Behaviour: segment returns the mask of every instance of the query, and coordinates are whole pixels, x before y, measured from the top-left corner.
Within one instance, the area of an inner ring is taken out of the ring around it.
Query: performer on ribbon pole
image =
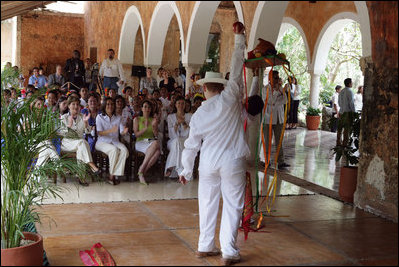
[[[221,73],[207,72],[205,78],[196,82],[204,87],[204,92],[206,99],[193,115],[190,124],[190,132],[182,154],[183,171],[179,174],[179,180],[183,184],[192,179],[194,161],[198,151],[201,150],[199,170],[199,187],[198,192],[200,227],[200,233],[198,245],[197,257],[203,257],[216,255],[220,253],[215,244],[215,232],[220,196],[221,192],[223,199],[223,207],[219,237],[222,255],[222,264],[229,265],[240,261],[239,250],[236,245],[236,240],[244,203],[246,164],[246,157],[250,152],[244,136],[242,114],[243,107],[242,102],[243,97],[242,74],[244,59],[245,41],[244,26],[236,23],[234,28],[235,36],[235,49],[232,56],[231,63],[230,76],[228,81],[224,79]]]

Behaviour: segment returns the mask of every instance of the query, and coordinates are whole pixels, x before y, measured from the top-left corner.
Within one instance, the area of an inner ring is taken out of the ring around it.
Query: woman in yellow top
[[[145,180],[144,175],[152,165],[154,165],[161,153],[160,149],[160,145],[157,139],[158,135],[158,122],[156,118],[153,113],[153,108],[151,102],[146,100],[141,104],[142,116],[134,118],[133,123],[133,127],[134,133],[136,137],[136,142],[135,149],[145,154],[144,160],[139,169],[138,176],[139,174],[140,183],[147,185]]]

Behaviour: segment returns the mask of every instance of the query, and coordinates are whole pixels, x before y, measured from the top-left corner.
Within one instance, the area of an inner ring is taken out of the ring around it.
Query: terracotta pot
[[[356,191],[357,181],[357,175],[358,167],[354,166],[347,167],[343,166],[345,167],[341,167],[340,179],[339,190],[339,195],[341,199],[342,200],[349,203],[353,203],[354,193]]]
[[[7,249],[1,249],[1,266],[43,266],[43,239],[41,235],[35,233],[27,232],[23,232],[25,239],[34,241],[36,242],[22,247],[11,248]]]
[[[306,125],[309,131],[310,130],[317,130],[319,128],[320,120],[320,116],[308,116],[307,114],[306,119]]]

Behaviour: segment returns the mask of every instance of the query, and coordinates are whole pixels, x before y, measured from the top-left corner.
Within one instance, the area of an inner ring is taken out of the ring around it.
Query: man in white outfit
[[[222,192],[223,202],[223,207],[220,231],[220,241],[223,264],[228,265],[241,261],[239,251],[235,244],[244,204],[246,162],[245,158],[250,154],[249,148],[245,140],[244,127],[242,117],[242,101],[243,95],[242,88],[242,70],[244,61],[245,39],[242,28],[235,36],[235,49],[232,56],[229,82],[225,80],[221,73],[207,72],[204,79],[196,81],[203,86],[206,99],[193,115],[190,122],[190,132],[182,154],[182,162],[183,170],[179,176],[179,180],[183,184],[192,179],[192,174],[195,157],[200,149],[199,180],[198,199],[199,203],[200,233],[198,245],[197,257],[203,257],[217,255],[221,252],[215,247],[215,232],[220,196]]]

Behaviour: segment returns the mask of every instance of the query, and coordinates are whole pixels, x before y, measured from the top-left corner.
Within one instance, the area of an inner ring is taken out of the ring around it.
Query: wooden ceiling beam
[[[42,7],[50,3],[57,2],[55,1],[1,1],[1,20],[5,20],[13,17],[19,15],[21,15],[35,9],[39,7]],[[9,2],[14,2],[12,3],[7,3]]]

